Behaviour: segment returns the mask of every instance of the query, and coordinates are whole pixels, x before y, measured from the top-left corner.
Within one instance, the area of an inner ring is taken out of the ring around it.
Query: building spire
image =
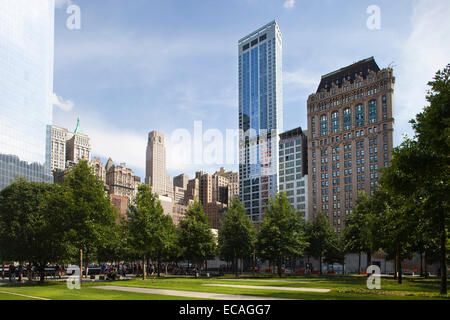
[[[83,134],[82,129],[80,123],[80,119],[78,116],[77,120],[77,124],[75,129],[74,132],[75,133]]]

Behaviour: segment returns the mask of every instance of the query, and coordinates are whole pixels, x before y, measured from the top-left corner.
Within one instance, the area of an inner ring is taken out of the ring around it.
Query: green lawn
[[[224,278],[201,279],[185,278],[157,278],[144,281],[140,279],[121,281],[84,283],[81,290],[69,290],[64,283],[55,283],[49,282],[42,284],[11,286],[1,286],[0,290],[49,299],[66,300],[161,300],[187,299],[180,297],[104,290],[92,288],[95,286],[104,286],[111,285],[162,289],[246,295],[266,297],[297,299],[325,300],[329,299],[346,300],[378,299],[385,300],[399,299],[403,300],[417,299],[421,300],[430,299],[450,299],[449,294],[446,298],[439,295],[439,280],[435,279],[411,278],[406,278],[402,285],[398,285],[394,279],[381,278],[381,290],[367,290],[366,285],[367,277],[357,276],[313,276],[283,277],[280,282],[278,278],[261,277],[257,278],[248,277],[248,279],[258,279],[262,281],[247,281],[243,278],[230,280],[224,280]],[[283,291],[275,289],[256,289],[203,286],[212,283],[217,284],[289,287],[320,288],[332,289],[327,293]],[[27,299],[24,297],[5,294],[0,294],[0,300],[9,299]],[[282,281],[293,281],[293,283]]]

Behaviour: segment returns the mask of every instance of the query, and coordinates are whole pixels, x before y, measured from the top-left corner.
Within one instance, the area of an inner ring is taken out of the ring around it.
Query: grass
[[[242,295],[296,299],[327,300],[416,300],[441,299],[448,300],[450,296],[439,296],[439,279],[405,278],[402,285],[397,284],[395,280],[388,278],[381,278],[381,290],[369,290],[366,286],[367,277],[361,276],[334,276],[303,276],[278,278],[274,277],[246,277],[250,279],[257,279],[261,281],[248,281],[244,278],[224,280],[225,277],[208,279],[178,278],[160,278],[146,280],[136,279],[132,280],[88,283],[84,283],[81,290],[69,290],[64,283],[47,282],[43,284],[4,286],[0,287],[0,291],[6,291],[50,299],[63,300],[171,300],[182,299],[195,300],[190,298],[138,293],[105,290],[92,288],[95,286],[105,286],[110,285],[175,290]],[[203,286],[211,283],[220,284],[235,284],[257,286],[295,287],[314,288],[321,288],[332,289],[327,293],[283,291],[275,289],[255,289]],[[24,297],[5,294],[0,294],[0,300],[9,299],[27,299]],[[284,281],[291,281],[299,283],[282,282]],[[308,283],[300,283],[304,281]]]

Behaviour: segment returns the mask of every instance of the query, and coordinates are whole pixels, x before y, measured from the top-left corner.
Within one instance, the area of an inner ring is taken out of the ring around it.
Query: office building
[[[145,183],[149,185],[152,189],[152,192],[162,196],[168,196],[173,197],[173,186],[170,178],[166,172],[166,152],[164,140],[164,136],[161,132],[153,131],[148,134],[148,141],[146,155],[146,174]]]
[[[55,4],[54,0],[1,0],[0,5],[0,189],[4,188],[13,182],[16,177],[23,177],[29,181],[40,182],[53,182],[50,168],[51,138],[51,131],[48,127],[52,122],[53,71],[54,41],[54,18]]]
[[[375,191],[380,173],[380,169],[389,165],[392,157],[394,120],[393,115],[393,99],[395,78],[391,68],[380,69],[372,56],[323,76],[316,92],[309,96],[307,105],[308,125],[308,142],[309,210],[314,218],[320,210],[327,215],[336,233],[343,234],[345,216],[351,213],[356,201],[358,192],[363,191],[370,195]]]
[[[66,166],[66,146],[67,138],[69,133],[67,129],[66,129],[54,125],[50,126],[51,132],[51,157],[50,168],[52,172],[59,170],[65,170]]]
[[[308,185],[307,181],[308,177],[307,162],[307,137],[300,127],[299,127],[280,134],[279,155],[279,187],[280,191],[285,191],[290,202],[293,208],[301,211],[305,213],[305,219],[308,220],[308,214],[307,189]]]
[[[122,163],[118,165],[115,165],[110,158],[107,163],[106,169],[106,184],[111,195],[114,195],[126,197],[129,201],[129,205],[133,201],[136,195],[138,187],[140,183],[140,178],[135,176],[132,169],[126,167],[126,164]]]
[[[80,122],[80,120],[78,117],[76,127],[73,133],[68,133],[67,137],[66,148],[66,161],[72,164],[77,164],[81,160],[85,160],[90,161],[91,153],[90,137],[83,133]]]
[[[187,185],[189,181],[189,176],[185,174],[181,174],[173,178],[173,183],[174,187],[179,187],[183,189],[187,189]]]
[[[211,174],[200,172],[196,172],[196,178],[189,181],[188,186],[188,190],[186,194],[186,199],[192,200],[192,193],[198,192],[198,201],[201,203],[209,222],[213,229],[220,229],[220,222],[233,196],[236,196],[237,186],[239,182],[238,173],[234,172],[227,172],[222,168],[213,174]]]
[[[239,97],[239,167],[240,199],[244,204],[248,215],[254,223],[262,222],[264,205],[278,192],[278,150],[279,134],[283,129],[282,64],[282,37],[277,22],[273,21],[238,41]]]

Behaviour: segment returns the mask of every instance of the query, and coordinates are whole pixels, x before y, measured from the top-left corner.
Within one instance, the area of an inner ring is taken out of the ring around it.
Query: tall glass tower
[[[253,222],[257,223],[262,220],[264,207],[270,197],[274,196],[278,191],[278,150],[279,135],[283,130],[282,72],[282,37],[277,22],[273,21],[262,27],[238,41],[239,59],[239,127],[240,131],[239,142],[239,159],[240,199],[244,204],[248,214]]]
[[[17,177],[23,177],[30,181],[52,182],[52,177],[50,173],[50,133],[46,127],[52,123],[53,66],[54,32],[54,18],[55,4],[54,0],[0,0],[0,189],[6,187]]]

